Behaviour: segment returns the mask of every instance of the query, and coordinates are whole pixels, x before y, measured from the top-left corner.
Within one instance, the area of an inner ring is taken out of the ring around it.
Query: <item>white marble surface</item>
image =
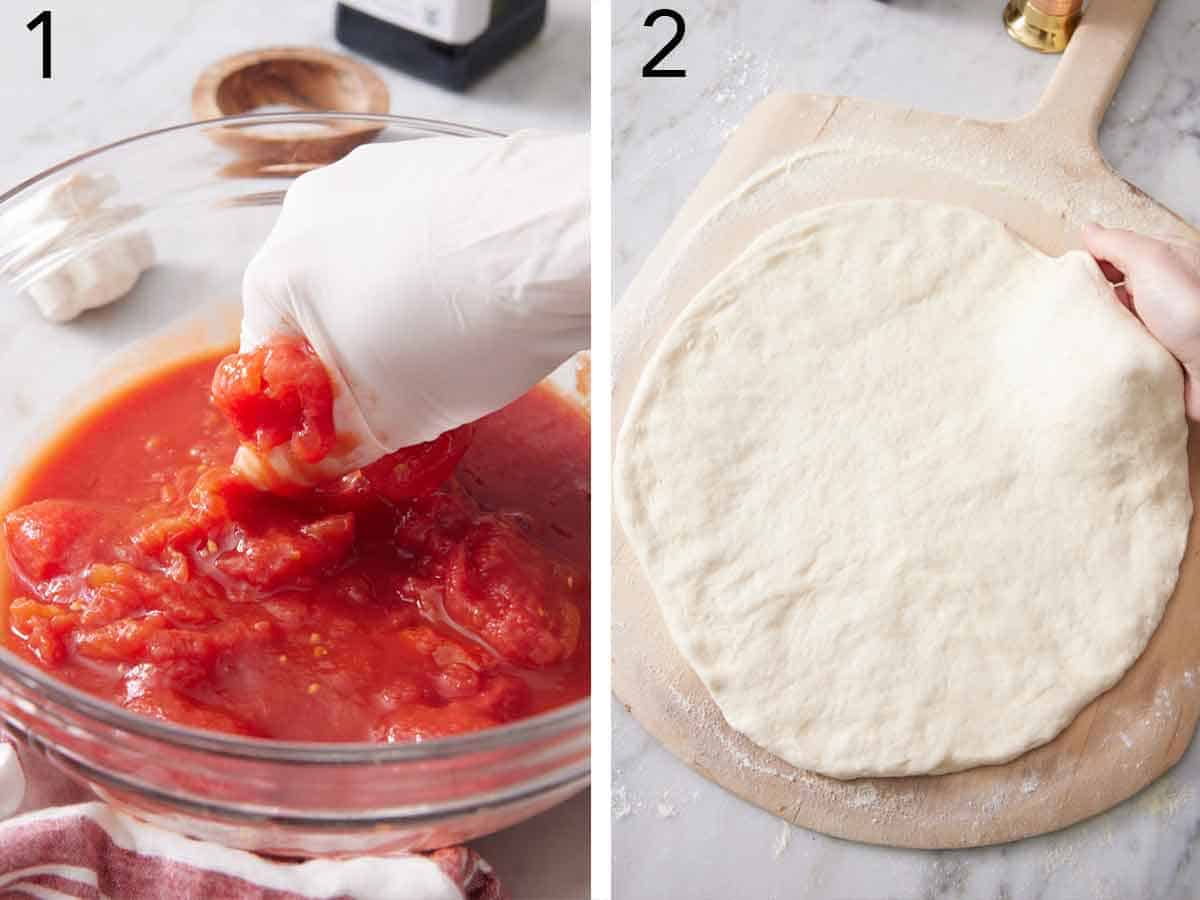
[[[614,0],[614,286],[619,296],[739,120],[767,93],[782,89],[848,94],[972,117],[1007,118],[1028,110],[1047,83],[1056,60],[1021,49],[1005,36],[998,21],[1003,0],[774,0],[742,4],[729,0],[681,0],[672,5],[688,18],[687,37],[670,62],[688,68],[687,79],[641,79],[641,66],[665,39],[665,22],[652,31],[641,26],[648,11],[664,4]],[[668,896],[862,900],[869,898],[1016,898],[1185,900],[1200,893],[1200,747],[1194,746],[1178,767],[1138,797],[1102,816],[1055,835],[989,849],[947,852],[900,851],[852,844],[791,827],[707,782],[660,748],[617,703],[614,710],[614,896],[620,900]],[[1115,169],[1192,222],[1200,224],[1200,5],[1194,0],[1162,0],[1102,129],[1101,146]]]
[[[118,4],[65,0],[53,4],[54,78],[40,80],[40,36],[28,33],[24,25],[42,5],[3,3],[0,21],[0,190],[71,154],[148,129],[189,121],[192,84],[201,70],[226,55],[272,45],[305,45],[346,53],[333,38],[333,0],[125,0]],[[586,130],[589,124],[590,84],[590,0],[550,0],[547,26],[538,39],[464,94],[455,94],[367,61],[382,75],[391,92],[391,113],[433,118],[504,131],[533,127]]]
[[[54,3],[54,78],[40,80],[40,37],[27,32],[24,25],[42,5],[3,3],[0,12],[0,191],[73,154],[132,134],[190,120],[191,86],[200,70],[223,56],[257,47],[281,44],[313,45],[340,51],[333,37],[333,0],[146,0],[117,3],[64,0]],[[585,130],[589,123],[590,0],[551,0],[548,24],[539,39],[464,95],[454,94],[376,65],[391,91],[392,113],[434,118],[501,130],[535,127]],[[556,900],[587,897],[589,886],[589,806],[587,793],[521,826],[478,842],[478,847],[500,873],[513,896],[525,900]]]

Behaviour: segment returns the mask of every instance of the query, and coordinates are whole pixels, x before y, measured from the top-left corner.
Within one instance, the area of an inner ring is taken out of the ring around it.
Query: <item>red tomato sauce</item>
[[[219,356],[170,367],[110,399],[70,429],[31,471],[3,525],[7,555],[4,633],[8,648],[70,684],[142,714],[207,729],[280,740],[409,742],[483,729],[565,704],[589,694],[589,426],[583,413],[552,390],[540,387],[475,424],[328,484],[287,497],[256,491],[228,468],[245,427],[262,448],[291,440],[293,452],[318,459],[328,448],[327,404],[315,382],[267,407],[252,405],[261,370],[235,373],[250,380],[234,427],[209,397]],[[239,396],[216,385],[223,412]]]
[[[278,339],[249,352],[229,355],[217,365],[212,384],[213,402],[234,427],[242,441],[253,445],[262,453],[286,443],[294,456],[306,462],[315,462],[325,457],[334,446],[333,393],[329,377],[316,354],[307,342],[294,339]]]

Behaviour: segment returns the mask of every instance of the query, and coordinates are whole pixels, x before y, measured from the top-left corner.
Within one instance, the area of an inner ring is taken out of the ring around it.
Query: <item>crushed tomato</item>
[[[492,416],[312,490],[285,497],[256,491],[228,467],[240,438],[263,449],[290,442],[292,452],[309,461],[321,459],[333,444],[331,391],[320,362],[305,345],[275,345],[251,356],[195,360],[161,372],[110,400],[69,431],[36,467],[20,491],[19,505],[5,517],[7,642],[13,650],[75,686],[145,715],[214,730],[284,740],[412,742],[486,728],[564,704],[588,694],[589,526],[588,425],[577,409],[549,389],[537,388]]]
[[[285,443],[298,459],[311,463],[321,460],[331,451],[335,440],[332,384],[316,353],[305,340],[279,338],[249,352],[227,355],[218,365],[212,380],[212,400],[237,431],[242,441],[252,444],[259,452],[265,453]]]

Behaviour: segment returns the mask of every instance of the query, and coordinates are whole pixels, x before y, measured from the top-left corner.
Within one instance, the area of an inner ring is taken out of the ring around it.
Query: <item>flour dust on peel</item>
[[[944,205],[878,200],[815,209],[765,233],[683,310],[643,374],[617,443],[616,508],[675,640],[732,727],[795,766],[842,778],[948,772],[1008,760],[1055,737],[1089,701],[1115,683],[1145,647],[1174,588],[1191,518],[1181,375],[1177,364],[1120,304],[1089,255],[1044,256],[980,213]]]

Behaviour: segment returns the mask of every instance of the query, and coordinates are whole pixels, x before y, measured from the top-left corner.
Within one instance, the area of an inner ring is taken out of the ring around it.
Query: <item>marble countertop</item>
[[[141,131],[189,121],[192,84],[201,71],[221,58],[250,49],[275,45],[301,45],[348,53],[333,37],[334,0],[255,0],[159,0],[114,6],[78,0],[53,3],[54,78],[40,80],[40,41],[24,29],[33,13],[6,3],[0,18],[0,109],[4,123],[0,135],[0,191],[68,156]],[[389,86],[393,114],[432,118],[503,131],[536,128],[587,130],[590,116],[590,0],[550,0],[546,28],[539,38],[464,94],[455,94],[367,60]]]
[[[53,4],[54,78],[40,80],[40,39],[24,28],[38,7],[6,4],[0,18],[0,192],[73,154],[129,135],[190,120],[190,93],[200,70],[228,54],[269,45],[309,45],[346,53],[333,38],[334,0],[291,2],[284,0],[168,0],[122,4],[64,0]],[[463,95],[451,93],[372,63],[390,88],[392,113],[452,121],[504,131],[530,127],[583,130],[589,127],[590,83],[590,0],[551,0],[547,27],[539,39]],[[512,896],[526,900],[562,900],[587,897],[589,889],[589,793],[584,794],[518,827],[475,843],[501,875]]]
[[[972,117],[1010,118],[1030,109],[1047,84],[1057,60],[1022,49],[1005,35],[999,22],[1003,0],[793,0],[751,3],[710,0],[671,4],[687,16],[687,37],[669,61],[688,70],[686,79],[642,79],[640,68],[665,39],[666,26],[643,28],[645,14],[663,4],[614,0],[614,288],[622,293],[688,194],[714,161],[725,139],[757,101],[776,89],[845,94]],[[1183,900],[1200,894],[1200,746],[1194,745],[1179,765],[1140,795],[1101,816],[1056,834],[989,849],[935,852],[904,851],[853,844],[792,827],[707,782],[662,749],[618,703],[614,704],[613,803],[614,897],[622,900],[668,896],[850,900],[948,898],[1091,900]],[[1192,0],[1162,0],[1101,130],[1101,147],[1115,170],[1195,224],[1200,221],[1200,6]]]

